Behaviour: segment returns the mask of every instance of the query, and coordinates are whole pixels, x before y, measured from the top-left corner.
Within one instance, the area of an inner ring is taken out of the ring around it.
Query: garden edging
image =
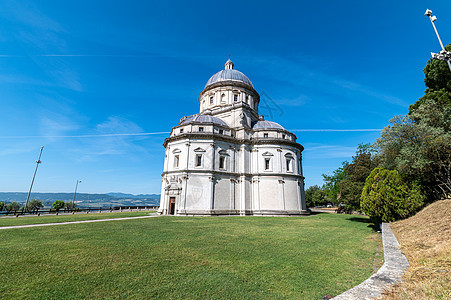
[[[348,300],[353,300],[372,299],[381,296],[382,292],[402,280],[402,276],[409,267],[409,263],[408,261],[399,248],[399,244],[388,223],[382,223],[382,235],[384,254],[384,264],[376,273],[360,284],[333,298],[337,300],[345,299]]]

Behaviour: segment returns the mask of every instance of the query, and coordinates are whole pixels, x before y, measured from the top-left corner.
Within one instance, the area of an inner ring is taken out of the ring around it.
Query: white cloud
[[[313,144],[305,144],[305,150],[303,151],[303,155],[304,159],[323,158],[338,158],[351,159],[352,156],[355,155],[356,147],[352,147],[339,145],[335,145]]]

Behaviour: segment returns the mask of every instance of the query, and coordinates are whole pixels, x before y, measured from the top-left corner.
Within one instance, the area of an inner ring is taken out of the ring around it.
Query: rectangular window
[[[180,129],[180,133],[183,133],[184,131],[184,129]]]
[[[285,139],[285,134],[282,134],[282,139]]]
[[[174,167],[177,168],[179,167],[179,155],[175,155],[174,160]]]
[[[245,100],[246,100],[246,104],[248,104],[249,97],[250,96],[246,95]]]
[[[210,104],[214,104],[213,103],[214,98],[212,97],[210,97]]]
[[[291,159],[286,159],[286,166],[287,172],[288,172],[292,171],[290,169],[291,163]]]
[[[219,168],[221,169],[225,169],[225,158],[224,156],[220,156],[219,161]]]
[[[265,158],[265,170],[269,170],[270,168],[270,158]]]
[[[268,133],[264,133],[264,138],[268,138]]]
[[[203,132],[204,131],[204,127],[199,127],[199,132]]]
[[[221,134],[223,134],[223,130],[221,129],[219,129],[219,134],[223,135]]]
[[[234,101],[237,102],[238,100],[238,95],[234,95]]]
[[[202,166],[202,156],[203,155],[199,154],[197,155],[196,156],[196,167],[198,167]]]

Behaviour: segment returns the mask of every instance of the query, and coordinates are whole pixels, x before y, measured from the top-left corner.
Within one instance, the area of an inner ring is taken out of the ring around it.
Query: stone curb
[[[384,264],[376,273],[360,284],[333,298],[333,299],[340,300],[344,299],[349,300],[355,300],[372,299],[381,296],[382,292],[402,280],[402,276],[409,267],[409,263],[399,248],[399,244],[388,223],[382,223],[382,235],[384,254]]]
[[[101,219],[93,220],[86,220],[67,222],[52,223],[34,224],[24,225],[8,226],[0,227],[0,230],[9,229],[27,228],[34,227],[53,226],[62,225],[75,224],[86,223],[99,222],[112,221],[127,220],[136,219],[147,218],[156,217],[156,215],[151,215],[149,216],[128,217],[120,218]]]

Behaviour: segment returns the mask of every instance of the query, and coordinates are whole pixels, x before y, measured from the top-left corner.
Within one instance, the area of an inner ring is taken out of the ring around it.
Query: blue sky
[[[72,192],[77,179],[82,180],[79,192],[101,193],[116,191],[128,193],[159,193],[164,154],[163,141],[172,127],[176,125],[181,117],[199,112],[197,98],[210,76],[222,69],[229,53],[237,68],[248,76],[262,97],[261,114],[295,132],[300,143],[305,147],[303,163],[307,186],[323,183],[321,174],[334,171],[345,160],[351,160],[358,143],[373,143],[379,135],[378,131],[357,131],[364,129],[382,129],[394,115],[407,113],[409,105],[421,97],[425,89],[422,70],[432,51],[440,50],[430,22],[423,14],[428,7],[439,17],[436,23],[444,44],[451,42],[451,1],[230,1],[224,2],[160,1],[15,1],[3,0],[0,12],[0,191],[28,191],[40,147],[45,146],[33,191],[39,192]],[[146,135],[126,135],[130,133],[157,133]]]

